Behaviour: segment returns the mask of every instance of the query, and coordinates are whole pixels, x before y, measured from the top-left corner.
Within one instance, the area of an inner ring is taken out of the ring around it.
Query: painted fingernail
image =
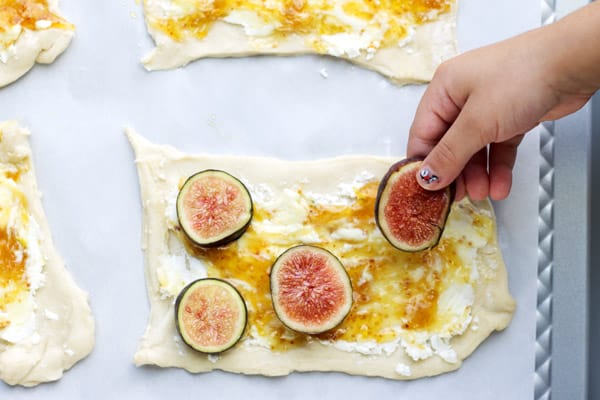
[[[422,168],[420,172],[420,177],[423,182],[428,185],[436,182],[439,181],[439,177],[431,172],[428,168]]]

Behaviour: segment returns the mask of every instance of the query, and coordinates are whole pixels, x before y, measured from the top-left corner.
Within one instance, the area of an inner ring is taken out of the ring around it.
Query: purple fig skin
[[[393,247],[406,252],[417,252],[433,248],[438,244],[444,230],[446,222],[451,210],[452,203],[454,202],[456,191],[455,182],[442,190],[447,192],[448,203],[443,216],[437,225],[440,231],[438,235],[430,240],[415,248],[408,246],[404,246],[396,239],[394,240],[390,239],[391,233],[385,231],[382,226],[379,216],[380,207],[386,207],[382,202],[382,195],[387,186],[390,179],[394,174],[413,163],[421,163],[425,158],[417,157],[411,157],[397,162],[391,166],[382,179],[378,188],[375,206],[375,220],[378,227],[383,235]]]

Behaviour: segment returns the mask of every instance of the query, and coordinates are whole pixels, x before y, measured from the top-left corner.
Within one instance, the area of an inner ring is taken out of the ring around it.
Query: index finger
[[[434,78],[424,93],[418,106],[415,115],[409,134],[407,149],[407,156],[410,157],[418,156],[425,157],[439,141],[457,117],[460,112],[461,108],[448,92],[447,88],[443,82],[443,77],[437,80]]]

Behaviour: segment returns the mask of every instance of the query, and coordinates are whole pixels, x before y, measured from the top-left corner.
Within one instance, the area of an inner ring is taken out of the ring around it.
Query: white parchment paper
[[[140,246],[141,234],[141,208],[133,155],[123,133],[123,126],[131,126],[156,143],[167,143],[185,151],[276,156],[288,159],[312,159],[350,153],[403,155],[410,123],[424,86],[396,87],[379,75],[330,58],[305,56],[288,58],[257,57],[249,59],[202,60],[177,71],[147,73],[138,61],[153,46],[146,34],[140,7],[134,0],[60,0],[65,15],[78,26],[73,46],[52,66],[37,66],[25,78],[0,91],[0,120],[17,119],[32,130],[32,144],[43,201],[58,248],[79,284],[91,294],[91,304],[97,320],[97,345],[91,356],[66,374],[61,381],[31,389],[0,387],[0,399],[170,399],[225,398],[298,399],[326,398],[389,399],[529,399],[533,397],[536,290],[538,145],[537,134],[529,134],[521,146],[511,198],[497,205],[500,238],[510,278],[510,289],[519,306],[507,331],[492,336],[464,364],[458,372],[408,383],[330,373],[299,373],[283,378],[251,377],[218,372],[194,376],[180,370],[134,367],[131,360],[145,325],[148,312]],[[459,7],[458,32],[459,48],[463,51],[511,36],[540,24],[539,0],[462,0]]]

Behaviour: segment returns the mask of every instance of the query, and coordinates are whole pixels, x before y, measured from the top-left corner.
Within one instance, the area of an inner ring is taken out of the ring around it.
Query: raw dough
[[[24,28],[15,43],[5,48],[0,42],[0,88],[9,84],[15,81],[28,72],[36,62],[42,64],[52,64],[58,56],[64,52],[69,45],[74,35],[74,29],[71,25],[67,27],[40,29],[32,30]],[[58,8],[58,0],[48,0],[48,6],[50,11],[54,14],[60,16]]]
[[[23,340],[13,343],[0,339],[0,379],[11,385],[33,386],[41,383],[60,379],[64,372],[90,353],[94,344],[94,323],[86,294],[76,285],[53,245],[49,228],[42,207],[35,177],[28,140],[29,132],[13,121],[0,123],[0,168],[4,171],[13,171],[16,166],[21,172],[17,181],[21,191],[25,194],[30,213],[39,226],[41,239],[39,244],[43,261],[44,284],[35,292],[35,331]]]
[[[293,55],[317,53],[315,49],[306,44],[306,37],[299,35],[291,35],[278,40],[260,37],[251,37],[246,35],[243,27],[220,21],[215,22],[204,39],[185,38],[181,41],[176,41],[150,23],[150,19],[158,17],[164,12],[164,7],[156,5],[160,1],[152,0],[152,8],[148,5],[151,1],[145,0],[145,17],[149,32],[156,44],[156,48],[141,61],[148,70],[158,70],[171,69],[185,65],[194,60],[207,57],[242,57],[252,55]],[[364,51],[357,57],[340,56],[352,62],[369,69],[376,71],[389,78],[396,83],[401,84],[430,81],[439,64],[457,53],[455,36],[456,4],[449,12],[442,14],[432,22],[415,26],[410,39],[402,45],[380,49],[371,55]]]
[[[252,328],[235,348],[218,356],[207,356],[190,350],[181,341],[175,329],[173,304],[175,299],[161,291],[159,271],[173,260],[169,245],[171,235],[167,221],[171,212],[173,191],[186,177],[204,169],[214,168],[224,170],[253,185],[270,184],[279,193],[296,182],[302,182],[302,190],[322,193],[325,197],[340,183],[351,181],[356,174],[368,173],[381,178],[394,160],[368,156],[356,156],[317,161],[293,162],[264,158],[193,155],[182,153],[171,147],[152,144],[129,129],[128,136],[135,152],[140,181],[143,210],[143,247],[145,254],[145,274],[150,306],[150,315],[147,327],[135,356],[136,365],[152,364],[162,367],[180,367],[192,372],[202,372],[218,369],[244,374],[283,375],[296,371],[339,371],[351,374],[378,376],[394,379],[411,379],[439,374],[459,368],[463,359],[470,355],[475,349],[492,331],[504,329],[510,322],[514,308],[514,301],[508,292],[506,272],[496,240],[495,223],[491,223],[488,239],[477,252],[477,260],[482,260],[475,278],[477,282],[473,292],[472,319],[462,335],[452,337],[450,344],[456,353],[456,361],[448,361],[437,354],[420,361],[415,361],[399,346],[389,355],[385,351],[371,355],[364,355],[354,351],[344,351],[316,340],[287,351],[274,352],[251,340]],[[472,207],[468,201],[464,201],[454,206],[474,208],[494,219],[490,202],[482,202]],[[193,262],[191,256],[184,264],[190,269]]]

